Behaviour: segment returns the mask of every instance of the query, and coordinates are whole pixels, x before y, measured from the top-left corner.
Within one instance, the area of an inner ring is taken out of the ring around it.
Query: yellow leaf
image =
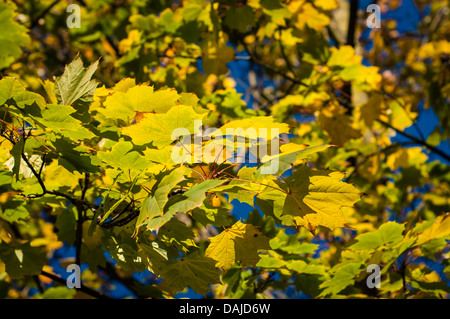
[[[430,227],[426,229],[421,233],[419,235],[415,244],[417,246],[421,245],[432,239],[445,237],[450,235],[450,213],[446,213],[446,214],[439,216],[433,223]]]
[[[250,224],[244,224],[239,221],[230,228],[226,229],[218,235],[211,238],[211,241],[204,255],[217,261],[216,266],[226,270],[230,269],[234,264],[235,262],[239,262],[243,266],[255,266],[260,258],[257,252],[260,249],[270,249],[269,238],[263,235],[258,227]]]
[[[364,122],[366,126],[371,127],[376,119],[378,119],[382,113],[384,108],[383,96],[380,94],[375,94],[371,95],[368,101],[364,104],[359,107],[359,113],[360,117]]]
[[[353,126],[351,122],[351,117],[350,117],[343,112],[345,112],[342,107],[335,106],[331,106],[331,107],[322,111],[318,116],[317,121],[320,127],[326,132],[329,137],[329,143],[339,146],[343,146],[347,141],[351,139],[360,137],[361,133],[356,129]]]
[[[83,175],[76,171],[72,172],[69,171],[62,166],[58,164],[58,161],[54,160],[48,165],[46,165],[44,171],[43,169],[44,178],[47,189],[52,190],[61,187],[67,186],[71,189],[78,186],[78,181],[83,178]]]
[[[139,43],[141,38],[141,32],[138,30],[131,30],[128,35],[128,37],[120,41],[119,46],[119,53],[124,54],[131,50],[133,46]]]
[[[117,91],[106,98],[104,103],[105,109],[98,110],[105,116],[112,118],[118,118],[128,122],[132,119],[141,119],[144,113],[154,112],[155,113],[165,113],[176,104],[180,96],[175,89],[163,89],[154,91],[153,87],[145,84],[141,84],[127,89],[126,93],[122,91]],[[129,83],[123,83],[127,87]]]
[[[128,126],[122,129],[122,133],[131,137],[134,144],[139,145],[143,145],[149,143],[153,143],[154,146],[160,149],[165,147],[171,144],[178,133],[182,136],[189,132],[190,134],[194,134],[194,120],[202,120],[207,113],[199,114],[194,111],[192,107],[183,105],[175,105],[167,113],[161,114],[146,113],[139,123]]]
[[[63,243],[60,241],[58,241],[58,238],[55,232],[54,233],[54,228],[53,224],[49,223],[44,223],[41,227],[42,235],[45,237],[33,239],[30,243],[30,245],[35,247],[38,246],[45,246],[46,250],[49,252],[58,248],[62,247]]]
[[[418,113],[411,111],[411,104],[406,102],[399,99],[398,101],[391,101],[388,106],[389,110],[387,112],[389,115],[391,121],[390,122],[393,126],[401,130],[405,129],[413,124],[413,120],[417,117]]]
[[[362,60],[361,56],[355,54],[355,51],[353,47],[348,45],[343,45],[345,46],[342,46],[338,49],[334,47],[331,47],[331,55],[327,63],[328,66],[332,67],[337,66],[344,67],[356,64],[360,64]]]
[[[202,54],[202,63],[203,69],[206,73],[211,74],[223,74],[227,73],[228,69],[226,63],[233,61],[235,54],[234,49],[226,44],[228,40],[226,35],[222,31],[218,33],[219,37],[217,40],[213,35],[209,34],[203,41],[201,44]]]
[[[315,30],[319,31],[326,26],[330,24],[330,18],[326,15],[320,12],[313,7],[311,3],[305,3],[301,8],[299,13],[297,17],[297,21],[295,24],[296,27],[303,29],[305,25]]]
[[[315,6],[320,8],[324,10],[332,10],[338,8],[339,6],[338,2],[335,0],[315,0],[314,3]]]
[[[405,148],[401,149],[394,153],[389,155],[387,159],[386,165],[392,170],[396,170],[400,168],[409,167],[413,162],[422,163],[426,161],[427,157],[422,151],[421,147],[415,147],[413,148]]]
[[[317,171],[310,169],[307,165],[303,165],[295,170],[293,174],[286,181],[288,190],[283,209],[283,215],[293,215],[297,225],[302,226],[313,232],[317,226],[324,226],[332,230],[341,227],[348,227],[346,219],[341,209],[343,207],[350,207],[360,199],[362,193],[352,185],[341,181],[344,177],[344,173],[326,170]]]

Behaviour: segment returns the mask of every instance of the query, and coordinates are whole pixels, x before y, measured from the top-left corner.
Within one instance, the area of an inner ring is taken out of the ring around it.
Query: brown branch
[[[347,34],[346,44],[351,46],[354,47],[355,45],[355,37],[357,21],[357,14],[359,2],[358,0],[351,0],[350,5],[350,10],[348,27]]]
[[[394,148],[399,147],[410,144],[412,144],[412,142],[408,142],[404,143],[394,143],[387,146],[381,149],[375,151],[364,156],[361,161],[357,162],[354,166],[354,170],[350,173],[350,175],[345,179],[347,183],[357,172],[359,167],[365,163],[372,157],[378,154],[386,152]]]
[[[81,288],[74,288],[93,297],[99,299],[110,299],[112,298],[108,296],[81,284]],[[51,279],[55,281],[64,285],[67,285],[67,281],[60,277],[59,277],[55,274],[50,273],[45,271],[41,271],[41,275]]]
[[[82,245],[83,227],[83,221],[84,223],[83,215],[83,211],[81,207],[77,206],[76,205],[77,213],[77,222],[76,226],[75,249],[75,263],[79,266],[81,266],[81,249]]]
[[[424,146],[425,147],[432,152],[437,154],[449,161],[450,161],[450,155],[445,153],[437,148],[435,146],[431,145],[425,141],[414,136],[399,129],[394,127],[390,124],[382,120],[379,119],[375,120],[384,126],[392,129],[399,134],[404,136],[415,142],[420,145]]]
[[[44,17],[59,1],[60,3],[60,0],[56,0],[51,3],[35,18],[33,20],[31,23],[29,28],[31,29],[37,25],[40,19]]]
[[[357,21],[357,15],[359,0],[351,0],[350,5],[350,9],[348,27],[347,34],[346,45],[355,46],[355,36]],[[353,110],[351,105],[352,97],[352,86],[351,82],[347,82],[342,89],[343,93],[343,97],[346,101],[343,106],[347,109],[346,114],[351,115]]]
[[[243,37],[238,37],[238,41],[244,46],[244,48],[249,55],[250,59],[250,61],[258,65],[263,67],[269,71],[278,75],[292,82],[303,86],[309,88],[309,85],[293,77],[292,77],[285,73],[265,63],[258,57],[256,53],[253,53],[245,42],[242,38]]]

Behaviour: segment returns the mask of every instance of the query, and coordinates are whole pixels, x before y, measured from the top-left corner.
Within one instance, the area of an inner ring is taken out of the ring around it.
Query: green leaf
[[[102,239],[103,248],[111,254],[111,257],[115,259],[118,265],[122,268],[127,271],[142,271],[145,269],[145,265],[138,253],[139,248],[134,239],[129,237],[123,240],[125,242],[118,242],[118,238],[105,236]]]
[[[10,152],[13,157],[14,161],[14,165],[12,170],[13,174],[13,178],[14,176],[17,181],[19,179],[18,178],[22,161],[22,155],[24,151],[25,142],[25,138],[20,138],[20,139],[12,148]]]
[[[324,267],[319,265],[309,264],[302,260],[290,260],[286,262],[286,268],[295,272],[303,274],[310,274],[323,275],[325,274]]]
[[[43,294],[38,296],[37,298],[40,299],[73,299],[75,294],[76,294],[76,289],[72,289],[67,287],[60,286],[62,287],[51,287],[46,290]]]
[[[27,91],[26,87],[17,79],[12,77],[5,77],[0,80],[0,105],[2,105],[8,101],[8,100],[12,99],[16,102],[17,106],[23,109],[27,106],[31,106],[35,102],[39,107],[43,107],[45,104],[45,99],[39,94]]]
[[[430,292],[436,294],[446,294],[450,293],[450,288],[447,284],[447,283],[442,281],[438,282],[427,282],[412,280],[408,281],[408,282],[413,288],[417,289],[422,292]]]
[[[30,39],[27,33],[27,28],[15,21],[16,13],[16,6],[13,2],[5,1],[0,1],[0,43],[1,43],[0,50],[0,70],[9,67],[22,53],[21,47],[28,46],[30,43]]]
[[[220,282],[220,271],[214,267],[216,262],[213,259],[199,255],[198,252],[194,252],[181,259],[170,260],[165,264],[162,270],[162,276],[166,281],[168,289],[169,288],[175,293],[183,290],[187,287],[191,287],[195,292],[203,295],[211,291],[209,286]]]
[[[361,234],[356,237],[356,240],[359,241],[348,248],[355,250],[373,250],[378,248],[384,245],[387,247],[392,247],[399,243],[404,237],[402,234],[405,228],[405,224],[399,224],[395,222],[388,222],[381,225],[379,229],[373,232]]]
[[[254,22],[254,15],[252,9],[246,5],[237,7],[233,6],[228,10],[226,12],[225,18],[225,22],[229,28],[237,30],[242,33],[245,33],[248,29],[248,28],[252,26]]]
[[[203,202],[206,198],[206,192],[224,183],[226,180],[219,180],[215,179],[205,181],[192,187],[181,196],[182,199],[170,205],[164,213],[159,216],[153,218],[145,223],[148,230],[154,230],[160,227],[169,221],[175,214],[180,213],[186,213],[196,208],[201,206]]]
[[[40,124],[47,129],[53,130],[66,137],[76,140],[91,139],[95,137],[95,135],[83,126],[82,122],[75,118],[70,115],[77,111],[72,107],[67,105],[59,105],[47,104],[44,110],[42,110],[42,118],[36,119]]]
[[[318,249],[319,245],[311,243],[301,243],[298,234],[287,235],[285,232],[282,231],[277,234],[278,235],[270,240],[270,245],[273,250],[279,249],[286,252],[290,254],[313,254]]]
[[[186,224],[174,218],[162,226],[158,232],[158,236],[161,241],[175,246],[176,248],[186,254],[190,249],[197,246],[194,240],[195,235],[191,228],[187,227]]]
[[[285,266],[286,265],[285,261],[282,260],[277,258],[266,255],[263,255],[259,258],[261,258],[256,265],[258,267],[274,269],[277,269]]]
[[[77,56],[70,64],[66,65],[64,72],[60,77],[55,78],[55,95],[58,100],[58,102],[64,105],[73,105],[77,100],[90,101],[98,84],[95,80],[90,80],[97,68],[99,61],[95,62],[85,70],[81,57]]]
[[[224,183],[225,180],[212,179],[214,180],[209,180],[196,184],[183,194],[183,197],[187,197],[186,198],[176,203],[169,207],[168,212],[169,213],[183,212],[187,212],[195,208],[200,207],[203,202],[206,198],[206,193],[212,189]]]
[[[55,226],[58,230],[58,240],[65,242],[70,246],[75,242],[75,238],[76,220],[75,214],[73,210],[65,210],[60,212],[57,216]]]
[[[0,242],[0,258],[5,264],[7,273],[14,279],[18,279],[22,278],[26,275],[28,276],[40,274],[43,266],[46,262],[45,256],[39,247],[31,247],[29,243],[22,244],[15,247],[10,246],[4,242]]]
[[[100,221],[100,224],[104,222],[115,209],[129,196],[123,195],[122,196],[122,197],[111,206],[108,210],[103,216]]]
[[[347,287],[353,284],[357,275],[361,272],[361,267],[364,266],[363,264],[354,262],[350,262],[346,263],[340,263],[333,267],[331,271],[333,272],[332,278],[322,283],[319,287],[323,289],[319,297],[324,297],[330,295],[336,295]]]
[[[216,74],[218,75],[226,73],[228,70],[227,63],[233,61],[235,54],[235,50],[231,47],[227,45],[227,37],[220,31],[218,36],[213,35],[209,33],[203,39],[200,45],[202,52],[202,63],[203,69],[206,73],[211,74]]]
[[[150,166],[152,166],[152,164],[138,152],[135,150],[133,150],[134,146],[130,141],[119,141],[113,145],[109,152],[103,151],[97,152],[97,156],[111,167],[125,171],[134,169],[140,171],[144,170]]]
[[[168,260],[167,251],[160,247],[157,242],[153,242],[149,245],[142,243],[138,243],[139,251],[139,255],[142,259],[148,270],[157,275],[159,275],[163,269],[165,262]]]
[[[156,190],[153,195],[151,195],[144,200],[142,204],[139,216],[136,223],[137,228],[141,226],[147,219],[151,220],[156,217],[161,217],[164,212],[164,207],[168,201],[168,196],[172,189],[178,184],[185,179],[185,175],[187,174],[187,168],[183,167],[179,167],[170,172],[168,175],[164,176],[158,185]]]
[[[63,138],[58,138],[51,142],[55,148],[58,152],[59,157],[58,159],[58,163],[71,172],[75,171],[92,173],[100,171],[101,162],[100,159],[94,156],[89,153],[90,149],[82,145],[78,145],[74,142],[69,139]]]
[[[24,201],[22,200],[9,200],[6,202],[0,204],[0,217],[5,220],[11,223],[22,223],[28,219],[30,215]]]

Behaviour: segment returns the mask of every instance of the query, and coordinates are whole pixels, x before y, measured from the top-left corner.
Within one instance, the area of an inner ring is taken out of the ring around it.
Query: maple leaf
[[[182,291],[187,287],[191,287],[196,293],[203,294],[210,292],[209,285],[220,283],[220,271],[215,268],[215,261],[212,259],[198,254],[198,252],[194,252],[181,259],[176,259],[167,261],[160,270],[161,271],[161,275],[166,281],[168,287],[174,292]]]
[[[186,213],[196,208],[201,206],[206,197],[206,193],[210,190],[224,183],[225,180],[212,179],[214,180],[208,180],[193,186],[190,189],[183,193],[181,200],[173,203],[167,203],[167,194],[165,195],[166,187],[162,193],[160,200],[151,196],[144,201],[143,205],[143,209],[138,219],[137,226],[141,225],[140,221],[144,221],[147,216],[149,218],[144,223],[149,230],[153,230],[158,229],[168,222],[174,215],[181,212]],[[166,206],[166,202],[168,207],[166,207],[164,211],[160,210]],[[155,196],[159,195],[156,190],[155,192]],[[178,169],[185,169],[184,166]]]
[[[138,251],[139,255],[142,259],[148,270],[159,276],[160,270],[163,269],[164,264],[168,259],[167,255],[167,251],[161,248],[156,242],[153,242],[149,244],[139,243],[138,246]]]
[[[320,225],[332,229],[340,227],[348,227],[346,219],[340,208],[346,206],[351,206],[359,200],[362,195],[362,193],[352,185],[341,181],[344,177],[344,173],[326,170],[320,171],[310,169],[307,165],[303,165],[295,170],[293,174],[285,180],[287,188],[287,195],[284,203],[283,214],[293,215],[297,224],[305,227],[312,232]]]
[[[404,231],[405,225],[394,222],[388,222],[382,225],[381,225],[379,229],[373,232],[365,233],[358,235],[356,238],[358,242],[352,245],[350,249],[357,250],[365,250],[376,249],[381,246],[385,245],[390,248],[391,248],[400,242],[403,238],[402,232]]]
[[[211,242],[208,247],[204,255],[211,258],[217,262],[215,267],[219,267],[224,270],[228,270],[233,266],[235,262],[239,262],[243,267],[251,266],[255,266],[258,262],[260,258],[258,254],[258,249],[270,249],[269,239],[261,233],[260,228],[250,224],[243,224],[240,220],[231,227],[226,229],[216,236],[210,238]]]
[[[294,165],[299,164],[302,160],[306,159],[311,155],[317,152],[323,151],[330,147],[334,145],[321,145],[310,147],[293,143],[288,143],[290,144],[285,144],[280,147],[280,154],[268,155],[264,156],[261,160],[262,165],[258,168],[258,173],[262,173],[262,168],[271,166],[273,161],[278,161],[278,168],[276,172],[270,172],[273,174],[280,174],[284,172],[289,168]]]
[[[154,113],[165,113],[176,104],[180,96],[175,89],[163,89],[154,91],[153,87],[146,84],[142,84],[129,88],[125,91],[117,91],[107,97],[104,103],[105,109],[100,109],[100,111],[104,116],[112,118],[118,118],[127,121],[134,118],[138,121],[143,117],[145,113],[153,112]]]
[[[192,134],[194,133],[194,120],[202,120],[206,115],[207,113],[199,114],[194,111],[192,107],[180,104],[172,107],[167,113],[160,114],[146,113],[140,122],[123,128],[122,131],[123,134],[131,137],[134,144],[138,145],[142,145],[150,143],[154,146],[160,149],[171,144],[178,131],[181,136],[188,132]]]
[[[129,170],[133,169],[140,170],[144,170],[148,167],[156,164],[152,163],[141,155],[141,154],[133,149],[133,144],[129,141],[120,141],[114,144],[109,152],[101,151],[97,152],[97,157],[110,166],[116,168],[123,170]]]
[[[5,77],[0,80],[0,105],[2,105],[12,98],[14,100],[18,107],[23,108],[32,104],[35,103],[40,107],[44,107],[42,106],[45,105],[45,99],[39,94],[27,91],[25,86],[20,81],[15,78],[11,77]]]
[[[16,7],[14,3],[6,1],[0,1],[0,30],[3,30],[0,34],[0,70],[10,66],[9,65],[22,54],[21,47],[30,45],[30,39],[27,33],[27,28],[14,20]]]
[[[233,132],[235,136],[239,136],[244,137],[253,132],[253,128],[256,134],[251,134],[250,138],[266,138],[268,141],[276,137],[280,134],[289,133],[289,125],[285,123],[279,123],[275,122],[273,116],[255,116],[250,118],[240,119],[234,120],[227,123],[220,127],[220,131],[225,135],[229,135],[229,132]]]
[[[448,237],[450,234],[450,213],[446,213],[438,217],[431,223],[427,223],[428,227],[419,234],[415,245],[421,245],[433,239],[437,238]]]
[[[360,137],[361,135],[360,131],[356,129],[352,126],[351,119],[349,116],[344,113],[345,112],[342,107],[334,105],[320,113],[317,119],[319,125],[328,135],[330,139],[330,143],[339,146],[343,146],[347,141],[351,139]]]
[[[295,21],[295,26],[300,29],[304,29],[305,25],[315,30],[319,31],[330,23],[330,18],[326,15],[320,12],[310,3],[308,3],[304,0],[298,1],[292,1],[289,6],[290,12],[294,13]]]
[[[91,101],[93,95],[98,84],[95,80],[90,80],[96,70],[99,62],[98,60],[93,63],[85,70],[81,57],[77,56],[70,64],[66,65],[64,72],[60,77],[55,78],[54,92],[57,99],[62,105],[71,105],[78,100],[85,101]]]
[[[144,200],[142,204],[139,216],[136,223],[137,228],[141,226],[143,222],[147,219],[151,220],[152,219],[159,216],[160,218],[163,214],[163,210],[168,200],[168,196],[171,190],[179,183],[185,179],[186,172],[187,168],[183,167],[175,169],[167,175],[163,177],[161,181],[158,185],[153,195],[151,195]]]
[[[208,36],[203,40],[201,44],[202,54],[202,63],[204,71],[209,74],[225,74],[228,70],[226,63],[233,61],[235,54],[234,49],[226,44],[227,42],[227,36],[221,30],[218,35],[218,39],[213,35],[208,34]]]
[[[48,130],[52,130],[66,137],[71,138],[75,140],[92,139],[95,135],[83,126],[81,122],[77,119],[70,115],[77,111],[72,107],[67,105],[59,105],[47,104],[45,108],[42,112],[42,118],[35,118],[36,122],[37,122],[43,126]]]

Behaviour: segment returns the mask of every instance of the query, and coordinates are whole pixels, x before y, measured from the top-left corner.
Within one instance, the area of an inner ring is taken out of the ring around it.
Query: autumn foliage
[[[80,27],[68,28],[68,1],[0,1],[0,165],[0,297],[5,298],[109,298],[119,291],[120,298],[177,298],[181,296],[221,298],[449,298],[450,182],[449,120],[450,68],[448,1],[410,1],[421,15],[413,31],[404,32],[389,14],[402,10],[402,1],[378,1],[382,16],[381,28],[367,28],[367,13],[360,1],[314,0],[290,0],[78,1]],[[81,287],[74,289],[66,286],[68,264],[81,266]],[[381,269],[379,287],[367,286],[369,264]],[[182,161],[174,157],[174,150],[189,154]],[[277,169],[267,173],[272,164]]]

